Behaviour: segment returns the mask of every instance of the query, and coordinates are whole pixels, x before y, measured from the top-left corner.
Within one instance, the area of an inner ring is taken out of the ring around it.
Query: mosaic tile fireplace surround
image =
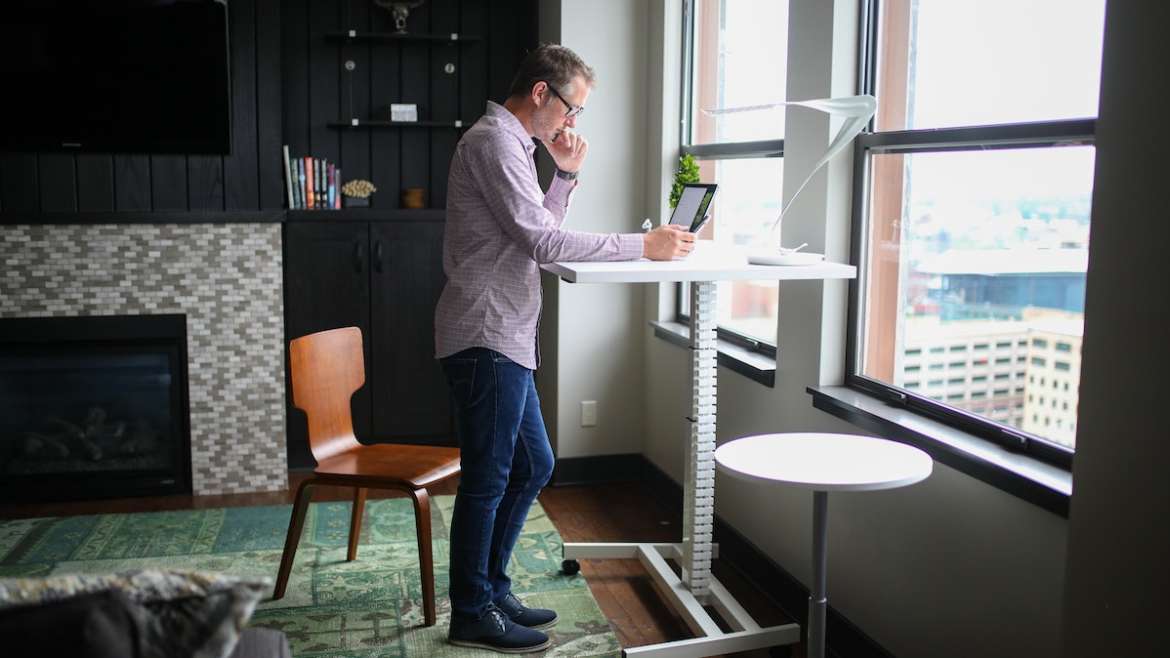
[[[280,490],[287,487],[281,226],[277,223],[234,223],[226,224],[81,224],[0,226],[0,318],[186,314],[192,491],[200,495]]]

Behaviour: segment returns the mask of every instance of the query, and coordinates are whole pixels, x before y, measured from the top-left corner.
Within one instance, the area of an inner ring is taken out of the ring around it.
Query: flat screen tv
[[[225,154],[230,152],[230,74],[226,0],[7,0],[0,8],[0,75],[6,91],[0,105],[0,151],[73,151]]]

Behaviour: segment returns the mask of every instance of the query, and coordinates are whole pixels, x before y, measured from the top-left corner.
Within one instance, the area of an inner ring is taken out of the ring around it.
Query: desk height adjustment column
[[[717,284],[713,282],[693,282],[690,287],[691,299],[692,400],[690,441],[684,483],[684,530],[683,545],[682,579],[698,601],[707,602],[710,593],[713,534],[717,380]]]

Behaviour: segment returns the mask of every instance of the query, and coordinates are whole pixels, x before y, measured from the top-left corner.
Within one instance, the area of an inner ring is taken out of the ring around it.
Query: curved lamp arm
[[[702,110],[705,114],[712,115],[730,114],[771,109],[792,105],[805,107],[823,112],[831,116],[842,117],[846,120],[811,170],[782,209],[780,216],[769,226],[769,236],[774,232],[797,197],[816,173],[851,142],[864,128],[876,112],[876,99],[871,95],[865,94],[856,96],[798,101],[792,101],[732,108],[706,109]]]

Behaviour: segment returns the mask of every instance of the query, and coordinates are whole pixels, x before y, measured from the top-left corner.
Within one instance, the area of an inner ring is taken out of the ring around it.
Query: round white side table
[[[807,658],[823,658],[825,650],[827,531],[827,496],[829,491],[868,491],[895,488],[914,484],[928,477],[932,473],[933,461],[925,452],[911,446],[887,440],[853,435],[818,433],[787,433],[751,436],[731,441],[715,449],[715,459],[719,470],[737,479],[756,482],[773,482],[813,490],[813,581],[810,595]]]

